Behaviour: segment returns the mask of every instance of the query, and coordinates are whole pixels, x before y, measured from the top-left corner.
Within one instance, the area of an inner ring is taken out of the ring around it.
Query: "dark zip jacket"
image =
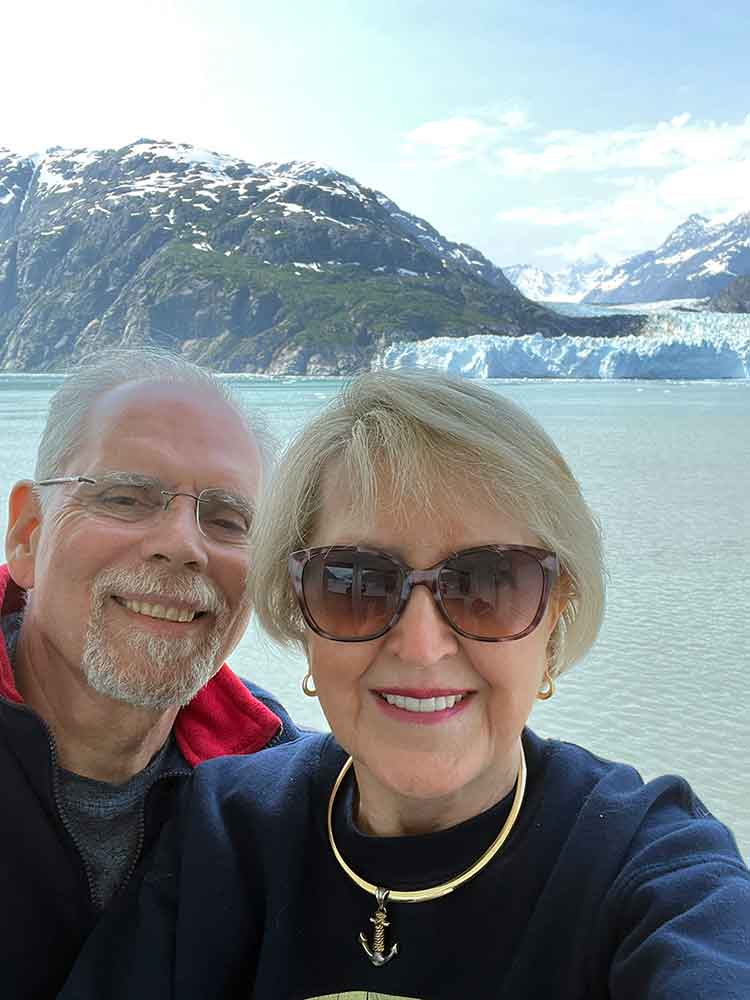
[[[67,976],[82,945],[100,915],[92,901],[89,876],[83,857],[63,820],[59,809],[54,739],[44,721],[24,703],[16,687],[6,645],[0,633],[0,887],[0,996],[5,1000],[46,1000],[55,996]],[[173,730],[177,745],[189,767],[160,774],[149,790],[142,816],[140,858],[145,857],[166,819],[173,813],[182,789],[197,763],[222,755],[248,754],[296,737],[296,728],[280,704],[262,689],[240,680],[225,664],[189,705],[178,713]],[[0,616],[23,609],[25,594],[10,578],[7,567],[0,567]]]

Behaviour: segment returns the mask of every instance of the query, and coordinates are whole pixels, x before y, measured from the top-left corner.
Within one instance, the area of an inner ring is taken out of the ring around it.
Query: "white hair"
[[[37,454],[35,477],[36,482],[64,474],[71,460],[81,448],[87,429],[87,419],[93,406],[104,393],[123,385],[153,382],[175,384],[212,393],[235,411],[258,443],[264,482],[270,473],[276,448],[275,442],[264,420],[256,414],[249,415],[226,384],[213,373],[186,359],[157,348],[141,347],[130,349],[114,349],[92,361],[84,361],[73,369],[52,397]],[[45,495],[40,490],[42,502]]]
[[[329,469],[338,469],[362,518],[371,517],[386,490],[396,518],[425,517],[448,510],[458,515],[466,503],[485,503],[523,522],[544,546],[558,554],[562,571],[560,587],[567,604],[551,637],[547,652],[549,669],[554,676],[584,656],[596,638],[603,616],[605,579],[599,524],[585,501],[576,480],[551,438],[524,410],[503,396],[476,382],[438,372],[373,371],[356,377],[333,402],[296,437],[283,458],[255,522],[250,582],[254,609],[265,629],[278,641],[304,644],[305,629],[286,570],[288,553],[308,545],[323,511],[323,478]]]

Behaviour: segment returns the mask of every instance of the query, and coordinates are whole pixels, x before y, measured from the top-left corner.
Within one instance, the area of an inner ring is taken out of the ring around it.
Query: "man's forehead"
[[[231,405],[210,387],[174,381],[144,380],[121,384],[103,392],[93,401],[92,412],[104,419],[112,419],[123,413],[153,414],[166,419],[172,413],[178,412],[213,417],[223,414],[232,416],[242,425],[242,420]]]
[[[260,454],[255,437],[240,413],[217,393],[198,385],[151,381],[125,384],[104,392],[94,403],[86,421],[86,431],[79,454],[72,461],[90,463],[85,470],[76,468],[75,472],[90,471],[92,462],[103,471],[128,470],[169,479],[176,476],[181,480],[188,470],[203,485],[224,485],[241,486],[245,494],[254,495],[260,483]]]

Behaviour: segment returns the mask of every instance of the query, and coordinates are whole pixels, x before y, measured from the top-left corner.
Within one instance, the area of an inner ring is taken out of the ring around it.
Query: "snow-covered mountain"
[[[643,321],[639,316],[569,317],[524,298],[497,266],[471,246],[446,239],[430,223],[407,212],[386,196],[331,168],[308,161],[255,164],[188,145],[144,139],[119,149],[54,149],[30,158],[0,148],[0,371],[55,371],[111,345],[149,343],[165,346],[218,370],[299,374],[346,374],[368,367],[375,352],[394,340],[481,333],[612,336],[639,330]]]
[[[603,276],[609,271],[609,267],[602,257],[596,256],[589,260],[579,260],[563,269],[550,273],[532,265],[515,265],[502,268],[504,274],[525,296],[535,301],[570,302],[580,302],[588,292],[599,283]]]
[[[674,299],[706,297],[716,295],[737,276],[750,274],[750,212],[746,212],[725,223],[712,223],[702,215],[693,214],[672,232],[661,246],[654,250],[631,257],[610,269],[587,294],[583,301],[590,303],[624,304]]]

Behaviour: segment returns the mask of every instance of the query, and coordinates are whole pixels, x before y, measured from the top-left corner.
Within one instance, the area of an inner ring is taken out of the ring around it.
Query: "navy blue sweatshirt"
[[[575,745],[540,739],[527,730],[523,736],[529,770],[527,793],[520,815],[504,848],[480,874],[445,898],[418,904],[390,903],[388,935],[399,943],[399,955],[381,968],[371,964],[358,939],[361,930],[371,937],[374,899],[355,885],[333,859],[325,831],[329,792],[346,756],[330,736],[307,736],[252,758],[212,761],[197,769],[179,815],[165,830],[147,877],[117,905],[88,942],[61,1000],[235,1000],[289,1000],[365,996],[450,1000],[456,997],[563,1000],[746,1000],[750,995],[750,876],[727,829],[707,812],[683,779],[667,777],[645,784],[631,767],[601,760]],[[343,856],[368,879],[397,889],[439,883],[473,862],[495,837],[509,809],[509,799],[453,829],[421,837],[371,838],[359,833],[351,819],[352,785],[337,798],[336,837]]]
[[[0,633],[0,895],[0,997],[4,1000],[51,1000],[61,988],[83,942],[100,916],[94,897],[92,879],[83,853],[63,815],[53,736],[43,720],[25,704],[16,687],[10,657]],[[197,763],[221,754],[248,753],[296,736],[296,727],[278,702],[261,689],[243,682],[225,666],[178,715],[173,730],[185,766],[162,775],[154,782],[143,808],[140,827],[141,857],[145,854],[176,807],[178,796]],[[25,595],[10,578],[6,567],[0,567],[0,617],[17,614],[24,606]]]

